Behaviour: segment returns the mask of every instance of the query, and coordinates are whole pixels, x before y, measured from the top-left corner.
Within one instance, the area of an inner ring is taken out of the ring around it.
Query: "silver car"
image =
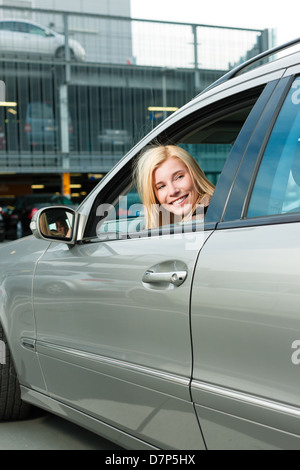
[[[6,19],[0,21],[0,46],[1,54],[12,53],[29,56],[35,55],[44,56],[49,56],[57,58],[64,58],[65,54],[65,37],[48,28],[31,21],[15,19]],[[82,61],[85,59],[85,51],[79,42],[73,39],[69,39],[70,58],[75,60]]]
[[[106,437],[123,448],[140,449],[300,449],[300,134],[300,52],[289,53],[272,61],[269,52],[235,69],[162,123],[132,149],[89,195],[77,210],[60,207],[41,209],[31,226],[34,236],[4,245],[0,250],[0,304],[1,340],[3,355],[0,380],[0,415],[2,419],[19,418],[26,414],[30,404],[46,409]],[[156,141],[178,143],[196,156],[216,187],[203,224],[182,224],[149,231],[143,229],[143,213],[132,179],[132,163],[146,145]],[[68,231],[64,237],[57,232],[57,218],[64,218]],[[126,210],[126,197],[131,207]]]

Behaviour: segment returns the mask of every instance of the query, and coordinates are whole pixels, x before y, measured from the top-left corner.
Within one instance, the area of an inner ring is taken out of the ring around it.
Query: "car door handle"
[[[185,280],[187,276],[187,271],[182,271],[160,272],[155,272],[148,270],[144,273],[142,280],[145,283],[167,283],[172,284],[176,286],[180,286]]]

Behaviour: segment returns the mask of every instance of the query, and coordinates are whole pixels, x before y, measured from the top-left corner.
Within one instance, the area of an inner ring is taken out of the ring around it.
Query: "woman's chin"
[[[180,217],[182,218],[187,217],[192,215],[192,205],[185,205],[181,207],[180,206],[176,207],[172,206],[171,207],[169,206],[167,210],[172,213],[175,217]]]

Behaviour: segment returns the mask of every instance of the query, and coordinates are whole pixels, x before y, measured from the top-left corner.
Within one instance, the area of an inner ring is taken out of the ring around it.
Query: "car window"
[[[22,26],[21,27],[22,32],[42,36],[46,36],[46,32],[44,29],[32,24],[28,23],[21,23]]]
[[[57,196],[55,195],[52,199],[54,203],[65,205],[73,205],[71,200],[67,197],[62,195],[61,196]]]
[[[96,212],[97,217],[104,217],[98,223],[96,229],[96,235],[98,239],[103,240],[127,237],[127,234],[140,233],[144,227],[144,208],[135,186],[119,195],[115,204],[107,204],[99,205]]]
[[[227,158],[240,131],[252,108],[253,103],[238,110],[227,113],[216,121],[206,125],[183,137],[179,145],[189,152],[197,161],[203,170],[208,179],[215,185],[217,182]]]
[[[277,215],[295,212],[300,212],[300,107],[300,78],[298,77],[293,83],[280,112],[271,134],[262,159],[254,186],[247,213],[247,218]]]
[[[235,142],[248,116],[261,93],[262,87],[248,96],[237,96],[233,99],[222,102],[189,116],[172,127],[162,136],[156,137],[154,143],[179,145],[189,152],[199,163],[206,176],[213,185],[217,184],[219,176]],[[144,227],[144,211],[132,179],[132,161],[116,176],[114,181],[109,184],[109,188],[99,193],[99,198],[96,198],[87,223],[84,238],[111,239],[135,235],[131,232],[137,231],[139,236]],[[151,231],[151,235],[158,232]],[[203,220],[200,226],[203,227]]]
[[[16,22],[10,21],[5,21],[0,23],[0,30],[11,31],[18,31],[18,24]]]
[[[29,117],[37,119],[53,119],[54,115],[52,106],[46,103],[40,102],[33,102],[28,104],[27,112]]]

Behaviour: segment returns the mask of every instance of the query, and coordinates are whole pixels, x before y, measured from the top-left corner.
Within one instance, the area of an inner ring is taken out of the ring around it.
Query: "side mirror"
[[[35,213],[29,227],[36,238],[51,241],[56,241],[71,244],[75,244],[75,226],[76,214],[73,209],[62,206],[55,206],[41,209]]]

